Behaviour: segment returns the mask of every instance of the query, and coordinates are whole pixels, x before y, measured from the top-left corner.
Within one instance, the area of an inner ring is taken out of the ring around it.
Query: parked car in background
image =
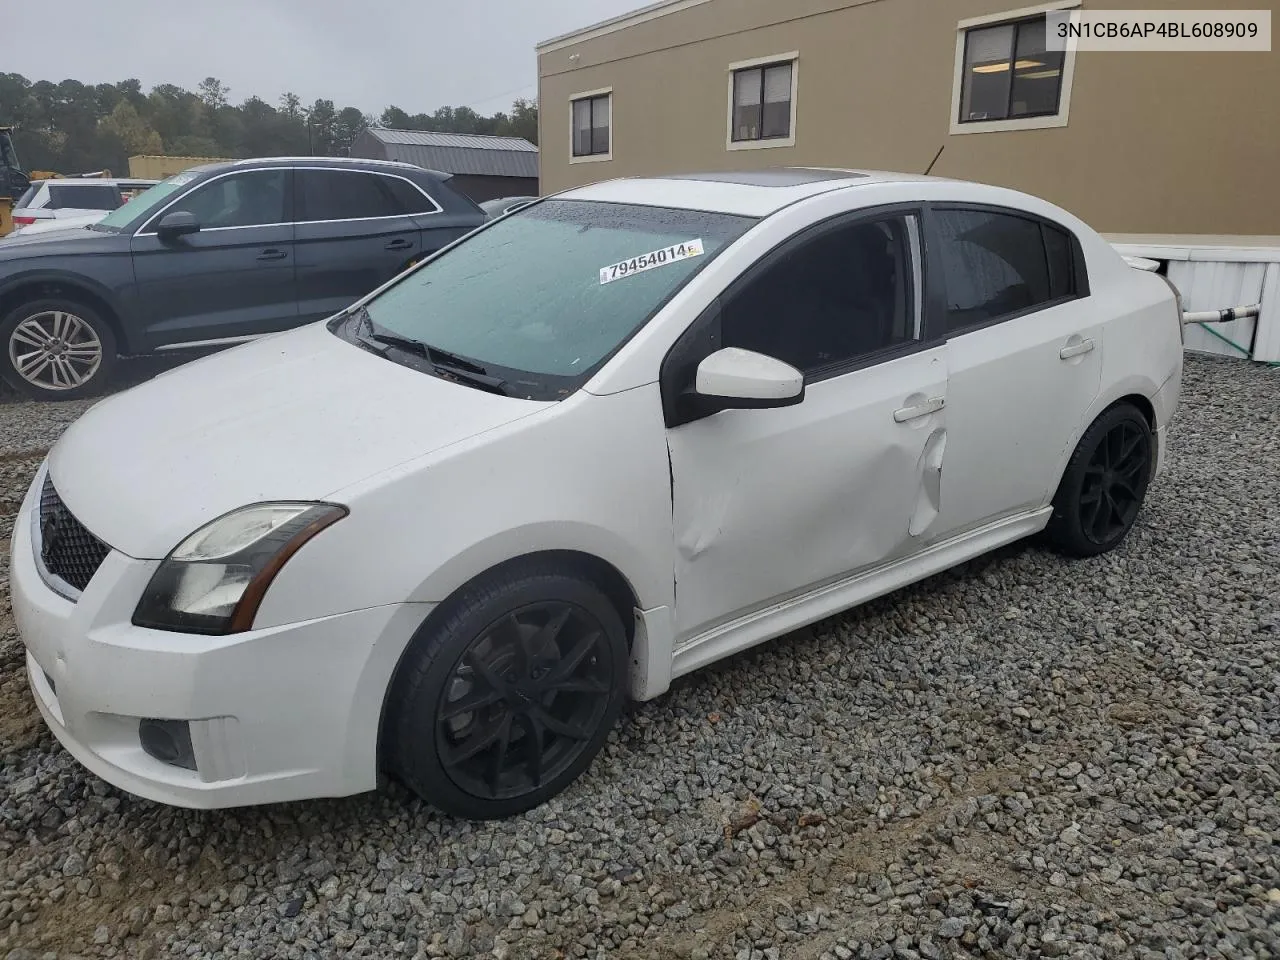
[[[34,225],[61,219],[83,219],[97,215],[99,219],[158,182],[151,180],[92,178],[60,178],[32,182],[15,204],[13,214],[15,229],[12,236],[21,234]]]
[[[1150,482],[1165,465],[1183,369],[1182,320],[1174,290],[1161,276],[1133,269],[1090,227],[1055,205],[1008,189],[900,174],[783,170],[613,181],[567,191],[478,228],[448,250],[329,320],[194,362],[99,403],[64,432],[35,476],[14,524],[9,584],[32,692],[50,729],[79,761],[116,786],[164,803],[217,808],[373,790],[385,769],[440,809],[471,818],[503,817],[537,805],[574,782],[604,743],[626,699],[652,700],[680,676],[1011,542],[1042,533],[1067,556],[1094,556],[1119,546],[1136,521]]]
[[[73,398],[99,389],[118,356],[228,345],[328,317],[485,221],[478,205],[448,185],[451,176],[406,164],[371,160],[275,158],[203,165],[163,181],[84,229],[14,237],[0,244],[0,377],[31,397]]]
[[[65,231],[81,229],[100,222],[111,211],[101,211],[92,214],[54,219],[40,219],[13,232],[6,238],[0,238],[0,244],[11,238],[20,234],[25,237],[57,231]]]
[[[537,197],[510,197],[498,198],[482,202],[479,204],[491,220],[519,209],[537,200]]]

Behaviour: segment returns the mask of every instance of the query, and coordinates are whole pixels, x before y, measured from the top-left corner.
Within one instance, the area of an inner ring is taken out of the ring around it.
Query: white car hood
[[[99,403],[70,426],[51,451],[48,463],[55,487],[71,512],[102,541],[134,558],[161,559],[188,535],[215,517],[243,505],[269,500],[323,500],[342,488],[408,461],[536,412],[551,404],[503,397],[446,381],[376,356],[333,335],[321,324],[314,324],[194,361]]]

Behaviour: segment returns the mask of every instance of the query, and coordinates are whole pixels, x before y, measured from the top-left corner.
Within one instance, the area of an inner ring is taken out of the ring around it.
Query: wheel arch
[[[435,606],[414,632],[399,655],[384,690],[378,722],[376,752],[378,769],[382,770],[388,735],[389,710],[403,671],[408,653],[421,636],[428,634],[448,613],[449,601],[482,579],[529,564],[551,565],[588,581],[597,586],[615,608],[625,629],[629,649],[634,645],[636,634],[636,612],[640,607],[641,601],[630,579],[613,563],[594,553],[577,549],[559,548],[537,550],[511,556],[474,573],[452,588]]]
[[[1159,385],[1149,378],[1140,376],[1132,376],[1118,383],[1109,390],[1097,396],[1061,453],[1054,475],[1059,479],[1047,493],[1046,503],[1051,502],[1060,487],[1070,460],[1084,434],[1095,421],[1109,410],[1123,403],[1131,404],[1140,411],[1154,434],[1160,426],[1152,399],[1159,390]]]
[[[116,340],[118,353],[127,352],[132,346],[123,325],[118,305],[106,289],[91,281],[77,277],[73,278],[59,273],[36,273],[23,275],[0,288],[0,319],[25,302],[41,299],[63,298],[84,304],[97,312],[109,327]]]

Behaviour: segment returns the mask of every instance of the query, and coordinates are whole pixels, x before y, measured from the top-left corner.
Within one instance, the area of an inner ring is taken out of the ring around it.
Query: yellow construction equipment
[[[12,127],[0,126],[0,238],[7,235],[14,229],[12,216],[14,204],[27,189],[31,182],[52,179],[65,179],[67,175],[51,171],[33,171],[28,174],[23,171],[12,143]],[[113,173],[108,169],[73,175],[79,178],[110,178]]]
[[[12,209],[15,201],[28,187],[29,179],[22,170],[12,143],[10,127],[0,126],[0,237],[5,236],[13,230]]]

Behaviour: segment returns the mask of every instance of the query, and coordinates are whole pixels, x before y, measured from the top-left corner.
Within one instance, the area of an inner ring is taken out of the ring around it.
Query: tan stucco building
[[[1063,9],[1199,9],[1216,6],[1206,0],[1069,0],[1018,9],[1018,0],[669,0],[538,46],[541,193],[612,177],[781,165],[842,166],[924,172],[938,155],[933,174],[1012,186],[1057,202],[1108,234],[1280,235],[1280,52],[1048,52],[1044,36],[1045,13]],[[1232,7],[1273,6],[1260,0],[1243,0]]]

